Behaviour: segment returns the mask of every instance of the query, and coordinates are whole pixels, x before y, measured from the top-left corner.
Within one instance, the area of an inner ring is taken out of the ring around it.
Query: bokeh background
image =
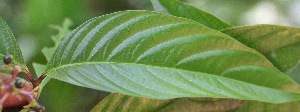
[[[20,45],[23,55],[28,66],[33,72],[32,63],[34,62],[46,64],[46,59],[41,52],[41,49],[45,47],[50,47],[54,45],[53,41],[50,39],[51,35],[57,34],[57,31],[50,28],[49,25],[61,25],[64,19],[69,17],[73,22],[71,29],[73,29],[91,18],[118,11],[129,10],[153,10],[150,0],[0,0],[0,16],[6,21]],[[187,3],[188,3],[214,15],[231,24],[237,26],[243,25],[266,24],[274,24],[300,27],[300,0],[180,0]],[[98,96],[96,95],[93,103],[98,103],[107,93],[101,91],[102,95]],[[80,88],[82,92],[74,91],[79,96],[89,92],[99,93],[97,92]],[[49,97],[42,97],[43,102],[51,102]],[[73,88],[69,88],[69,90],[76,89],[74,86]],[[92,105],[87,108],[92,108]]]

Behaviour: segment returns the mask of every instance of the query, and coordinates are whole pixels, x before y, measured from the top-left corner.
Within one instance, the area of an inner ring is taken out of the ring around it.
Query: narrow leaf
[[[23,57],[20,49],[19,46],[16,41],[10,29],[2,18],[0,16],[0,59],[3,59],[4,56],[8,54],[13,55],[14,59],[14,61],[16,64],[25,65]],[[3,63],[1,60],[0,63]]]
[[[176,0],[151,0],[152,3],[155,11],[161,12],[173,15],[175,16],[187,18],[198,22],[213,29],[219,30],[230,27],[232,26],[225,22],[224,22],[216,17],[195,7],[178,1]]]
[[[128,95],[158,99],[168,99],[182,97],[202,97],[229,98],[249,100],[256,100],[265,102],[278,103],[290,101],[299,100],[299,87],[297,83],[284,75],[278,70],[262,55],[258,52],[249,48],[227,35],[211,29],[191,20],[154,12],[142,11],[126,11],[107,15],[92,19],[71,32],[68,36],[64,38],[47,66],[47,74],[51,77],[77,85],[94,89],[120,93]]]

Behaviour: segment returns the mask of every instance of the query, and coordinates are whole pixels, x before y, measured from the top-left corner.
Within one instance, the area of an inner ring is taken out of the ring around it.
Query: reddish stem
[[[42,74],[36,81],[39,85],[47,75],[46,74]]]
[[[26,73],[25,73],[28,78],[33,85],[35,85],[36,81],[36,80],[32,75],[32,74],[28,72]]]

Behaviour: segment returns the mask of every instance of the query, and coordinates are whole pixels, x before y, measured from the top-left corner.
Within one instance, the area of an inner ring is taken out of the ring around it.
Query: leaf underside
[[[229,36],[217,31],[204,26],[194,21],[154,12],[142,11],[124,11],[95,18],[88,21],[71,32],[61,43],[47,66],[47,74],[51,77],[77,85],[94,89],[120,93],[128,95],[158,99],[168,99],[182,97],[202,97],[229,98],[251,100],[256,100],[265,102],[278,103],[297,100],[300,98],[298,93],[299,89],[298,84],[283,74],[278,70],[262,55],[258,52],[242,44]]]

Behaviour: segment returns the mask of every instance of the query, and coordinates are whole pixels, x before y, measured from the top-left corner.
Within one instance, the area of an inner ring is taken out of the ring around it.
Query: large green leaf
[[[187,18],[198,22],[204,25],[214,29],[219,30],[230,27],[232,26],[228,24],[219,19],[212,15],[197,8],[193,6],[189,5],[185,3],[180,2],[176,0],[151,0],[152,3],[155,11],[162,12],[176,16],[181,17]]]
[[[296,40],[297,36],[293,36],[297,31],[300,32],[298,28],[289,27],[273,25],[254,25],[256,26],[251,26],[235,27],[224,30],[223,32],[228,33],[238,39],[243,43],[253,48],[258,50],[263,53],[268,49],[262,49],[265,48],[262,44],[257,44],[261,41],[254,41],[260,39],[255,39],[251,40],[250,38],[263,38],[268,36],[261,36],[263,32],[263,34],[269,34],[269,36],[266,43],[272,43],[276,41],[275,45],[280,46],[287,43],[276,42],[279,40],[287,39]],[[237,111],[248,112],[271,112],[269,111],[276,112],[295,112],[300,111],[300,103],[299,101],[280,104],[272,104],[254,101],[247,101],[244,105],[237,109]],[[299,83],[300,81],[300,69],[299,58],[290,53],[297,53],[300,51],[300,47],[296,48],[297,47],[287,49],[289,47],[293,47],[292,43],[291,46],[286,46],[287,48],[281,47],[277,47],[277,49],[273,49],[272,52],[288,57],[289,58],[282,58],[274,59],[271,57],[271,61],[276,63],[276,61],[284,62],[289,59],[293,63],[299,63],[294,66],[288,66],[288,70],[285,73]],[[126,105],[134,105],[138,104],[142,100],[146,100],[143,98],[139,98],[135,97],[127,98],[132,100],[124,100],[118,102],[117,100],[121,95],[112,94],[112,95],[99,103],[93,110],[103,110],[106,108],[124,110],[126,110],[129,106]],[[144,109],[151,110],[164,109],[164,111],[169,111],[168,108],[164,107],[163,108],[159,105],[153,106],[141,105],[139,106],[132,107],[129,109]],[[162,102],[167,102],[163,100],[159,100],[147,99],[148,102],[151,103],[150,105],[160,104]],[[205,102],[201,102],[191,108],[197,109],[200,105],[201,106],[208,103]],[[213,106],[216,107],[221,107],[223,108],[228,107],[232,107],[233,105],[229,106],[225,104],[221,106]],[[108,103],[113,101],[115,101],[119,103],[111,105],[108,105]],[[274,32],[278,32],[278,29],[282,29],[284,33],[271,33]],[[190,105],[191,102],[184,102],[184,104]],[[180,107],[183,103],[176,105],[176,107]],[[278,52],[278,49],[281,49],[282,52]],[[268,57],[268,52],[264,54]],[[125,98],[130,96],[121,96]],[[181,107],[185,109],[190,106],[185,107]],[[287,63],[279,63],[284,65]],[[206,107],[201,107],[202,110]],[[174,100],[170,101],[168,102],[174,102]],[[293,44],[299,43],[298,41]],[[271,37],[270,34],[274,34]],[[280,65],[276,67],[279,67],[283,65]],[[256,33],[258,31],[261,33]],[[213,100],[209,102],[214,102]]]
[[[168,99],[182,97],[202,97],[229,98],[251,100],[256,100],[265,102],[278,103],[297,100],[300,99],[298,84],[283,74],[278,70],[262,55],[256,51],[247,47],[229,36],[190,20],[176,17],[154,12],[142,11],[126,11],[107,15],[92,19],[80,26],[69,34],[62,42],[58,48],[47,66],[46,72],[50,77],[77,85],[90,88],[112,92],[116,92],[128,95],[159,99]]]
[[[25,65],[23,57],[20,49],[19,46],[16,41],[10,29],[2,18],[0,16],[0,59],[3,59],[4,56],[8,54],[9,54],[13,55],[14,59],[14,61],[16,64]],[[0,61],[1,64],[4,62]]]

